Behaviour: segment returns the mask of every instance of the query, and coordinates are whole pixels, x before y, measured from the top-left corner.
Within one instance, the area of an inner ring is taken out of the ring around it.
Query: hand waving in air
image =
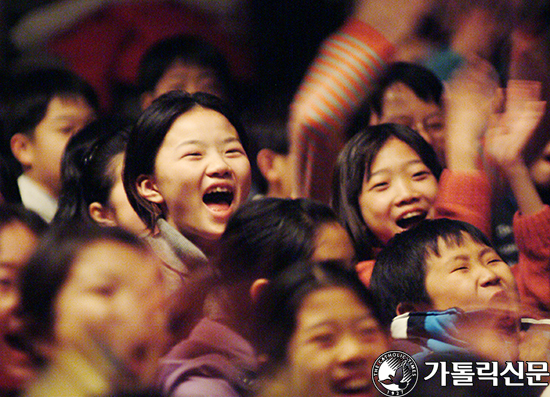
[[[506,89],[506,99],[504,112],[500,114],[494,114],[491,118],[488,131],[485,136],[485,143],[484,148],[487,156],[505,175],[517,201],[520,211],[525,214],[537,212],[542,208],[542,202],[530,177],[528,169],[523,158],[523,150],[543,116],[545,111],[546,102],[540,100],[541,85],[537,82],[531,81],[510,80]]]

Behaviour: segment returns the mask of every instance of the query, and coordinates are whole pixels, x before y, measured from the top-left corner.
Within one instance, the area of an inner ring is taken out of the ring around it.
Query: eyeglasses
[[[426,139],[430,143],[435,140],[440,139],[445,128],[445,120],[443,114],[436,113],[427,116],[420,120],[416,120],[414,117],[405,115],[401,116],[396,116],[385,120],[385,122],[398,124],[406,126],[416,131]]]

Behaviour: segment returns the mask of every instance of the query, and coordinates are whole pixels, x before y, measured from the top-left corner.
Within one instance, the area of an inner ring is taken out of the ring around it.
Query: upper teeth
[[[231,190],[229,188],[225,187],[216,187],[208,191],[208,193],[217,193],[230,192]]]
[[[402,219],[408,219],[416,216],[420,216],[424,213],[421,211],[414,211],[409,213],[408,213],[403,216]]]

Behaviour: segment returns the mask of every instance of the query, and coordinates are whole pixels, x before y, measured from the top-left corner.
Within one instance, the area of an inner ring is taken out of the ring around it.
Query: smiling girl
[[[171,291],[179,295],[173,301],[188,306],[181,313],[200,307],[204,281],[210,275],[209,258],[216,253],[219,238],[224,231],[229,218],[248,197],[251,181],[250,165],[244,147],[245,134],[240,122],[219,98],[209,94],[201,93],[190,94],[179,91],[174,91],[158,98],[143,113],[131,131],[126,154],[123,179],[129,201],[151,232],[148,241],[165,264],[165,272],[171,281]],[[192,321],[184,321],[180,318],[177,322],[192,325]]]
[[[343,397],[350,396],[371,397],[377,395],[371,376],[372,365],[380,354],[388,350],[389,340],[384,328],[380,324],[379,313],[369,292],[361,283],[355,274],[344,269],[343,263],[338,261],[324,261],[315,263],[299,262],[288,268],[271,281],[260,298],[256,307],[257,318],[257,349],[267,360],[258,382],[258,397],[293,396],[308,396]]]
[[[490,195],[488,182],[479,171],[468,170],[442,171],[433,148],[415,131],[407,127],[395,124],[382,124],[367,128],[349,141],[340,154],[336,165],[333,206],[352,235],[360,262],[357,269],[363,281],[368,284],[375,255],[394,235],[414,226],[424,219],[432,219],[436,217],[448,217],[466,221],[479,227],[486,232],[489,228],[488,213]]]

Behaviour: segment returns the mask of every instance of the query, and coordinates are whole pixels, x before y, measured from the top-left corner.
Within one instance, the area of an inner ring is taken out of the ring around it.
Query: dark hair
[[[307,262],[296,262],[271,281],[261,295],[256,306],[256,338],[255,343],[258,353],[267,355],[270,363],[268,367],[276,367],[287,360],[288,344],[296,328],[296,319],[302,303],[307,296],[313,292],[330,287],[344,287],[350,289],[369,310],[375,319],[381,324],[379,313],[372,295],[358,278],[356,272],[345,269],[343,263],[337,261]]]
[[[6,141],[9,145],[9,141],[14,134],[19,133],[27,134],[32,136],[35,128],[45,116],[49,104],[54,97],[69,98],[83,97],[94,110],[99,109],[98,99],[92,87],[85,81],[70,71],[63,69],[35,69],[14,74],[9,88],[5,127],[6,131]]]
[[[137,191],[137,181],[140,176],[154,174],[156,157],[166,135],[177,118],[196,107],[200,107],[213,110],[225,116],[236,130],[240,140],[246,150],[248,143],[244,129],[240,121],[224,101],[213,95],[199,92],[191,94],[180,91],[172,91],[157,98],[141,115],[131,130],[127,147],[123,175],[124,187],[131,205],[146,225],[152,230],[155,226],[157,220],[165,216],[162,207],[143,198]]]
[[[230,282],[244,279],[271,278],[296,261],[310,259],[315,249],[315,236],[320,227],[328,223],[337,223],[338,219],[333,211],[326,205],[307,199],[260,198],[262,199],[252,200],[239,207],[230,219],[220,239],[216,268],[222,282]]]
[[[15,204],[2,204],[0,207],[0,230],[7,225],[13,222],[19,222],[23,224],[37,236],[41,236],[48,228],[48,224],[37,214],[32,211],[25,208],[21,205]]]
[[[381,311],[384,324],[389,324],[396,315],[396,309],[399,303],[405,302],[430,304],[431,300],[427,293],[425,285],[426,269],[425,264],[430,255],[440,256],[439,244],[442,240],[446,245],[455,246],[462,244],[465,238],[469,237],[474,241],[492,248],[490,241],[481,231],[474,226],[465,222],[443,218],[434,220],[424,220],[415,227],[395,235],[378,255],[374,267],[370,284],[370,289],[376,298]]]
[[[257,156],[261,149],[268,149],[277,154],[284,155],[288,155],[290,150],[290,146],[288,130],[288,112],[290,105],[290,100],[286,94],[273,97],[268,101],[250,106],[244,113],[243,118],[250,136],[249,159],[251,163],[253,181],[259,193],[266,194],[269,188],[268,183],[260,171],[257,164]]]
[[[82,97],[95,110],[99,110],[99,102],[93,89],[87,82],[68,70],[56,68],[48,69],[34,69],[16,73],[10,77],[11,81],[7,83],[5,104],[2,110],[3,128],[2,151],[10,162],[10,166],[17,169],[16,174],[21,172],[20,166],[12,154],[10,141],[14,134],[21,133],[32,137],[36,127],[45,117],[49,104],[55,97],[64,98],[75,98]]]
[[[332,201],[332,206],[346,227],[352,238],[359,260],[365,260],[374,258],[372,247],[381,244],[365,223],[359,204],[359,198],[364,180],[370,178],[370,171],[373,163],[379,152],[390,138],[394,137],[410,146],[419,156],[423,162],[431,171],[438,180],[442,170],[432,147],[415,131],[408,127],[395,124],[382,124],[368,127],[360,133],[356,135],[347,143],[338,156],[335,168]]]
[[[212,70],[216,75],[218,87],[226,98],[232,91],[232,79],[229,66],[225,57],[216,47],[196,36],[184,34],[171,37],[161,40],[148,49],[141,59],[138,74],[138,82],[141,92],[154,91],[155,87],[158,82],[175,61],[180,61],[186,64],[194,65]]]
[[[65,222],[71,220],[75,220],[87,222],[93,222],[89,213],[89,205],[95,202],[106,205],[116,179],[115,171],[113,167],[113,158],[124,153],[128,137],[128,132],[124,130],[124,121],[111,118],[105,118],[94,121],[75,134],[69,141],[64,152],[61,167],[61,178],[62,186],[59,200],[58,209],[52,222]]]
[[[144,242],[130,233],[116,227],[105,228],[94,224],[85,224],[81,222],[69,222],[51,227],[42,239],[21,275],[21,303],[23,316],[31,336],[38,339],[51,337],[55,320],[55,300],[68,278],[70,271],[76,260],[85,248],[102,241],[110,241],[143,250],[147,249]]]
[[[380,78],[376,89],[371,96],[370,101],[373,112],[381,117],[383,110],[383,98],[386,90],[395,83],[399,82],[404,84],[411,89],[418,98],[425,102],[432,102],[441,107],[442,105],[443,84],[435,74],[428,69],[417,64],[404,62],[396,62],[391,64],[383,76]]]

